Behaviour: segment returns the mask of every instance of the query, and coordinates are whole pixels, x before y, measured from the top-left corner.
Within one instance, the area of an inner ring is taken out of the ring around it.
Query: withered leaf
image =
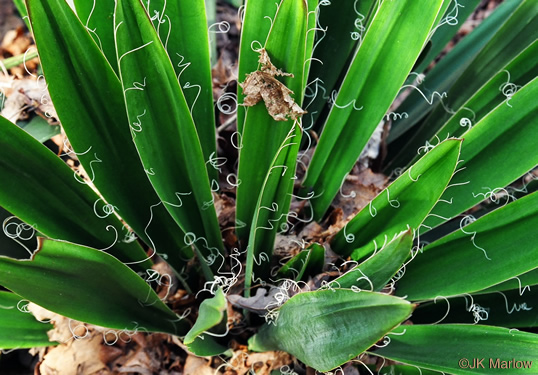
[[[259,51],[260,55],[259,60],[261,64],[261,69],[257,71],[247,74],[245,81],[239,84],[243,90],[243,94],[246,96],[243,103],[244,106],[253,106],[261,100],[265,103],[267,110],[274,120],[279,121],[286,121],[289,119],[295,120],[306,113],[294,100],[290,95],[294,93],[282,83],[275,78],[275,76],[288,76],[293,77],[293,74],[285,73],[275,67],[271,62],[266,50],[262,48]]]

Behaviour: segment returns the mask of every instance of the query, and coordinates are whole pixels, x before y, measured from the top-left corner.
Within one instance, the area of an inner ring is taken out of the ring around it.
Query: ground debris
[[[275,67],[271,62],[266,49],[259,49],[260,54],[259,61],[261,65],[261,69],[252,73],[248,74],[244,82],[239,84],[243,90],[243,94],[246,95],[243,106],[253,106],[262,100],[264,101],[268,112],[276,121],[286,121],[289,119],[295,120],[306,113],[294,100],[290,95],[294,93],[282,83],[275,78],[277,76],[288,76],[293,77],[293,74],[285,73]]]
[[[54,328],[48,332],[49,339],[60,343],[58,346],[50,348],[36,368],[35,373],[42,375],[52,375],[61,374],[65,375],[94,374],[106,375],[110,374],[106,364],[102,362],[98,354],[103,343],[103,337],[101,333],[96,330],[91,329],[84,324],[51,312],[32,303],[29,303],[28,308],[37,319],[43,321],[49,320],[54,324]]]
[[[57,125],[57,115],[49,95],[46,84],[43,80],[39,81],[33,78],[24,78],[24,79],[12,81],[5,90],[7,94],[7,99],[5,100],[4,107],[0,113],[4,117],[14,123],[20,120],[25,120],[29,118],[31,111],[44,118],[52,125]]]

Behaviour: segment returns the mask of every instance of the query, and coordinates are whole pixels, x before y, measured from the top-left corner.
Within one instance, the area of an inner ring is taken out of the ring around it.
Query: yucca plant
[[[352,360],[360,370],[402,374],[440,372],[456,374],[537,373],[538,335],[523,331],[537,326],[538,245],[538,196],[530,179],[519,180],[537,166],[537,59],[538,2],[531,0],[508,0],[432,68],[428,67],[480,1],[417,0],[369,0],[341,1],[313,0],[247,1],[242,11],[237,101],[231,92],[213,102],[209,39],[204,1],[74,1],[75,12],[62,0],[27,0],[26,5],[49,92],[72,149],[87,176],[76,175],[63,161],[15,125],[0,118],[0,206],[26,224],[9,217],[2,224],[8,240],[1,243],[0,284],[10,291],[0,292],[0,345],[3,349],[51,345],[45,333],[50,327],[15,308],[22,298],[69,318],[122,331],[163,332],[178,336],[194,355],[211,356],[226,353],[230,339],[247,340],[251,351],[284,350],[318,371],[329,371]],[[395,179],[346,220],[340,204],[356,202],[357,193],[344,183],[377,127],[389,130],[384,171]],[[176,310],[152,288],[181,288],[198,298],[189,310]],[[232,302],[250,328],[250,337],[234,332],[228,313]],[[27,237],[28,231],[38,232],[38,247],[21,260],[16,243]],[[234,130],[216,134],[215,111],[231,115],[236,106]],[[228,205],[235,199],[235,231],[217,218],[224,198]],[[216,147],[217,135],[238,152],[238,162]],[[164,259],[174,271],[166,275],[151,268],[158,259]],[[288,244],[285,254],[273,252],[276,237]]]

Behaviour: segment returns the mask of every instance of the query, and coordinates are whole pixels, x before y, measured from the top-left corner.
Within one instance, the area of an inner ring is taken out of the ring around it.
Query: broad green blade
[[[43,143],[55,136],[60,134],[61,130],[59,125],[50,125],[47,120],[39,116],[37,116],[25,124],[17,123],[20,127],[37,140],[42,143]]]
[[[110,205],[104,212],[100,206],[98,213],[101,217],[113,211],[121,216],[144,242],[158,253],[167,254],[171,264],[178,270],[184,262],[179,260],[180,248],[184,247],[183,236],[177,225],[160,202],[142,166],[130,133],[121,84],[111,67],[84,27],[64,1],[40,0],[29,0],[28,4],[41,60],[51,96],[69,140],[90,178]],[[77,243],[77,239],[47,235]],[[98,247],[96,243],[82,243],[89,246]],[[183,256],[189,255],[183,250]]]
[[[217,7],[216,0],[204,0],[205,8],[205,14],[207,21],[208,31],[212,28],[211,32],[224,32],[228,30],[228,26],[224,23],[217,23]],[[216,35],[210,35],[209,41],[209,45],[210,61],[212,67],[217,63],[217,40]]]
[[[183,343],[188,346],[194,342],[197,337],[204,336],[205,332],[219,325],[223,320],[226,321],[226,310],[227,304],[225,296],[221,288],[216,291],[214,296],[203,301],[200,306],[197,320],[193,326],[185,336]],[[207,336],[212,336],[208,332]]]
[[[151,263],[142,249],[137,242],[128,242],[121,241],[127,233],[122,223],[113,215],[101,215],[105,207],[99,196],[92,191],[90,187],[79,182],[74,173],[64,162],[31,136],[4,118],[0,117],[0,182],[0,206],[12,213],[44,235],[54,238],[82,244],[100,249],[105,249],[122,261],[131,263],[142,262],[141,266],[149,267]]]
[[[486,215],[466,226],[463,219],[461,229],[425,247],[424,252],[418,255],[407,267],[405,275],[398,283],[397,294],[412,300],[432,299],[438,296],[448,297],[465,293],[476,292],[514,277],[538,267],[538,248],[536,244],[536,227],[538,227],[538,193],[533,193]]]
[[[430,34],[432,34],[430,41],[432,45],[420,63],[412,69],[418,73],[423,72],[435,58],[437,58],[446,46],[458,31],[466,20],[473,12],[480,2],[480,0],[467,0],[463,2],[456,0],[443,3],[444,13],[437,15],[442,17]]]
[[[410,255],[413,242],[413,231],[410,229],[397,237],[369,258],[343,275],[329,283],[334,288],[356,288],[364,290],[379,291],[385,287],[390,280],[402,267],[405,261]]]
[[[312,128],[325,107],[332,91],[337,89],[337,83],[340,78],[340,73],[346,70],[353,51],[360,42],[367,26],[367,17],[373,5],[373,0],[361,1],[319,2],[319,20],[316,32],[316,39],[307,89],[305,94],[304,105],[309,114],[305,116],[304,125],[306,129]],[[314,130],[318,131],[322,124],[318,123]]]
[[[290,278],[299,281],[307,281],[308,277],[312,277],[322,272],[325,262],[325,251],[324,247],[316,243],[312,243],[306,250],[302,251],[284,264],[278,272],[278,278]]]
[[[506,66],[495,75],[483,86],[465,103],[450,118],[437,132],[428,142],[433,145],[441,139],[448,137],[461,137],[463,133],[485,117],[488,113],[500,104],[506,102],[510,107],[510,99],[519,89],[528,83],[538,75],[538,41],[535,41],[517,56]],[[418,158],[416,154],[412,162]]]
[[[511,62],[495,75],[478,91],[441,127],[437,133],[437,138],[449,136],[456,137],[462,136],[465,131],[475,123],[479,122],[483,118],[492,110],[504,101],[510,107],[510,99],[517,90],[524,86],[532,80],[538,75],[538,39],[528,47],[515,58]],[[435,139],[431,138],[429,143],[434,143]]]
[[[242,182],[237,189],[237,207],[236,218],[238,223],[245,223],[238,225],[238,234],[241,239],[245,239],[249,233],[249,228],[253,224],[258,198],[267,174],[280,147],[294,125],[293,120],[281,121],[276,121],[268,113],[266,104],[263,100],[253,106],[247,107],[241,139],[242,146],[239,157],[238,179]],[[253,50],[264,47],[273,65],[284,72],[294,76],[275,77],[295,94],[290,94],[297,105],[301,105],[305,88],[304,83],[308,66],[305,62],[309,57],[305,54],[312,51],[312,47],[307,44],[313,42],[313,38],[308,38],[307,32],[311,22],[310,18],[315,17],[313,1],[297,0],[281,0],[276,16],[274,10],[267,15],[274,19],[269,34],[261,34],[258,24],[251,24],[257,29],[256,37],[260,43],[247,44],[242,42],[241,49],[245,48],[249,56],[246,60],[240,59],[240,65],[245,61],[248,66],[250,59],[259,57],[260,53]],[[281,110],[288,105],[283,96],[272,93],[266,100],[270,102],[274,99],[282,105]],[[285,200],[278,207],[286,215],[291,197],[285,194]],[[241,74],[244,68],[240,66],[240,80],[247,78]],[[246,73],[254,73],[259,68],[257,63],[254,69]],[[246,12],[253,8],[247,4]],[[274,81],[269,89],[275,85]]]
[[[47,309],[70,318],[100,326],[123,330],[133,330],[140,329],[177,334],[185,334],[187,324],[166,306],[148,284],[135,273],[108,253],[66,242],[40,238],[40,247],[31,260],[16,260],[0,256],[0,284],[27,299]]]
[[[522,290],[534,285],[538,285],[538,268],[534,269],[534,270],[521,274],[503,282],[483,290],[478,293],[488,293],[496,291],[502,291],[514,289]]]
[[[195,339],[196,340],[187,346],[187,347],[190,352],[197,356],[204,357],[210,357],[217,356],[223,354],[229,357],[233,356],[232,350],[220,344],[211,336],[206,335],[202,337],[204,338],[199,337]]]
[[[538,26],[538,2],[525,0],[520,6],[503,25],[489,42],[468,66],[446,94],[442,104],[437,104],[428,116],[422,123],[420,128],[415,131],[412,138],[408,138],[405,146],[399,145],[394,151],[401,151],[392,164],[393,167],[406,165],[412,157],[416,156],[415,151],[434,135],[439,128],[448,120],[453,112],[457,110],[480,89],[483,85],[526,48],[536,40],[536,30]],[[388,160],[392,159],[393,153],[388,156]]]
[[[428,72],[424,81],[416,86],[423,92],[432,92],[436,91],[440,94],[446,92],[472,62],[481,49],[487,44],[499,29],[521,3],[524,0],[515,0],[501,3],[492,14],[479,24],[471,33],[466,36],[438,63]],[[397,109],[396,113],[404,113],[408,115],[393,123],[387,140],[389,144],[399,138],[426,116],[433,108],[429,101],[424,100],[419,91],[413,90]],[[408,133],[401,142],[405,143]]]
[[[313,60],[313,54],[314,42],[316,38],[315,31],[316,33],[316,27],[319,21],[318,18],[319,0],[306,0],[305,2],[308,10],[307,21],[307,29],[306,40],[304,54],[305,59],[303,72],[302,77],[304,81],[303,83],[300,102],[303,102],[305,92],[308,81],[310,71]]]
[[[118,73],[118,68],[114,38],[113,22],[114,2],[109,0],[73,0],[77,15],[94,40],[97,45],[104,55],[116,74]]]
[[[503,102],[463,135],[464,141],[460,158],[464,161],[458,165],[459,169],[451,181],[450,186],[442,196],[443,201],[438,203],[424,223],[426,229],[432,228],[470,208],[503,188],[533,168],[538,164],[538,155],[535,151],[538,128],[538,121],[535,115],[538,107],[538,78],[535,78],[512,96],[509,101]]]
[[[55,345],[56,343],[49,341],[47,332],[54,327],[50,324],[37,321],[30,312],[24,312],[24,301],[22,297],[10,292],[0,291],[0,333],[0,349],[13,349],[38,347]]]
[[[394,236],[411,228],[418,228],[438,201],[455,171],[461,147],[461,140],[454,139],[445,141],[429,152],[388,187],[384,190],[350,221],[334,238],[331,242],[331,249],[345,257],[351,255],[353,259],[357,260],[369,255],[382,246],[392,240]]]
[[[201,147],[189,109],[168,56],[140,0],[121,0],[117,2],[115,18],[116,39],[120,72],[132,135],[144,167],[157,193],[170,213],[185,233],[185,242],[190,245],[195,245],[203,256],[201,262],[206,277],[211,279],[211,273],[207,268],[207,262],[211,263],[223,247],[209,180]]]
[[[218,186],[216,156],[215,111],[214,113],[208,28],[204,1],[179,1],[153,0],[144,5],[149,6],[148,12],[171,61],[183,91],[184,96],[194,121],[212,184]],[[209,28],[212,38],[216,38],[215,30],[218,31],[218,24]]]
[[[330,113],[303,183],[306,192],[314,191],[317,197],[311,201],[314,209],[316,219],[320,219],[337,193],[346,174],[352,169],[364,147],[394,100],[427,40],[429,32],[432,27],[443,4],[443,0],[434,0],[426,2],[419,2],[412,0],[382,2],[347,73]]]
[[[251,281],[268,276],[276,234],[281,228],[278,223],[283,222],[288,225],[286,220],[289,208],[289,201],[287,197],[291,194],[295,180],[295,170],[297,155],[299,149],[302,130],[299,122],[295,121],[292,128],[277,153],[263,184],[256,207],[255,213],[250,231],[245,269],[245,290],[247,298],[250,292]]]
[[[431,324],[440,321],[445,324],[449,323],[484,324],[509,328],[525,328],[538,327],[538,288],[532,287],[478,295],[464,295],[460,297],[449,299],[450,307],[448,307],[447,301],[439,298],[434,302],[422,303],[413,313],[413,323],[418,324]]]
[[[386,347],[378,349],[372,353],[386,358],[432,370],[445,372],[456,375],[473,374],[493,374],[497,373],[505,375],[528,374],[536,374],[538,335],[504,328],[475,325],[408,325],[397,328],[394,333],[389,335],[391,341]]]
[[[248,0],[243,11],[244,16],[241,33],[239,53],[238,82],[242,82],[246,77],[246,75],[251,73],[259,68],[258,55],[252,50],[259,47],[258,42],[261,46],[265,43],[268,36],[278,7],[278,3],[269,1],[261,1]],[[239,134],[242,134],[246,111],[247,107],[238,106],[237,111],[237,129]],[[245,96],[240,88],[238,88],[237,97],[239,103],[243,103]]]
[[[383,294],[367,292],[356,293],[348,289],[337,289],[300,293],[289,300],[279,309],[276,323],[264,325],[256,335],[249,339],[249,349],[256,351],[283,350],[293,355],[309,366],[321,372],[326,372],[352,359],[374,344],[388,332],[407,318],[415,306],[402,299]]]

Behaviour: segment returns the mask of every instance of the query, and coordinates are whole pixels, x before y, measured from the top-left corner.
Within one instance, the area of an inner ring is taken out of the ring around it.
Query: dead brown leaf
[[[36,374],[47,375],[89,375],[98,373],[102,375],[109,374],[106,364],[102,362],[99,355],[100,349],[103,343],[103,337],[101,333],[90,328],[84,324],[51,312],[37,305],[30,303],[27,307],[37,319],[44,321],[50,320],[55,327],[47,333],[51,341],[56,341],[60,343],[58,346],[49,349],[36,369]]]
[[[272,352],[254,353],[250,353],[246,358],[243,370],[245,371],[236,370],[239,375],[246,375],[251,369],[258,375],[270,375],[271,371],[280,369],[284,366],[289,365],[292,361],[292,357],[287,353],[279,351],[270,351]]]
[[[260,55],[259,60],[262,69],[248,74],[244,82],[239,84],[243,90],[243,94],[246,95],[243,106],[253,106],[263,99],[268,112],[274,120],[279,121],[295,120],[306,113],[294,100],[290,95],[294,93],[282,83],[275,78],[277,76],[288,76],[293,77],[293,74],[285,73],[275,67],[271,62],[266,50],[262,48],[259,51]]]
[[[193,355],[189,355],[186,360],[183,373],[185,375],[215,375],[215,370],[210,366],[210,362],[203,358],[197,357]]]
[[[7,95],[1,115],[12,122],[25,119],[29,117],[29,112],[35,111],[40,116],[49,120],[49,123],[53,123],[53,120],[59,118],[52,103],[50,96],[43,80],[38,81],[33,78],[24,78],[26,79],[12,81],[10,91]]]

